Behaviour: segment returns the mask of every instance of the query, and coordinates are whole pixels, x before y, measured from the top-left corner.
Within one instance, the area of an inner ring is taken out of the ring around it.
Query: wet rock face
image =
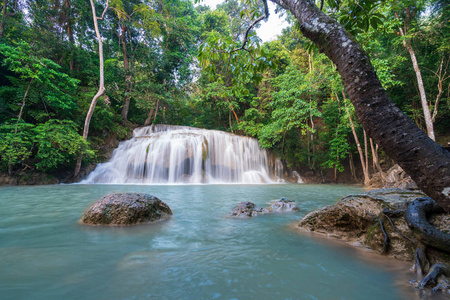
[[[116,193],[104,196],[97,201],[90,207],[85,212],[82,217],[81,222],[86,224],[95,225],[132,225],[152,222],[166,219],[172,215],[172,212],[169,206],[156,197],[147,194],[131,193]]]

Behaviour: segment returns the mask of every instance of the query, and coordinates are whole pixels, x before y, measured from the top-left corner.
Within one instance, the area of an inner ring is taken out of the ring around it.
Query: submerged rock
[[[95,225],[132,225],[146,223],[167,219],[173,213],[169,207],[169,206],[156,197],[147,194],[131,193],[114,193],[102,197],[86,210],[82,217],[81,222],[86,224]]]
[[[239,217],[253,217],[262,214],[269,213],[269,210],[256,206],[254,203],[247,201],[243,202],[241,202],[234,207],[230,213],[230,216]]]
[[[230,216],[239,217],[253,217],[258,215],[265,214],[273,212],[283,212],[298,211],[299,209],[293,200],[289,200],[283,197],[277,200],[272,200],[270,206],[265,208],[257,207],[254,203],[246,201],[245,202],[241,202],[233,208],[231,212],[230,211]]]
[[[295,202],[296,201],[285,199],[287,198],[282,197],[281,199],[275,200],[272,201],[270,207],[268,208],[270,211],[277,212],[284,212],[295,211],[299,211],[299,209]]]

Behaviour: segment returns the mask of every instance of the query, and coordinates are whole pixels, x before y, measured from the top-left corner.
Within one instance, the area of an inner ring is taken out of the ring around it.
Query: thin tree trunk
[[[307,144],[307,151],[308,161],[308,165],[311,169],[311,158],[310,143],[310,139],[309,135],[311,134],[309,130],[307,128],[306,132]],[[301,134],[301,129],[300,131],[300,136]]]
[[[369,178],[370,178],[369,160],[368,155],[368,144],[366,131],[363,129],[364,140],[365,158],[366,171]]]
[[[83,139],[87,140],[90,122],[92,116],[97,102],[99,98],[103,95],[105,91],[104,84],[104,71],[103,52],[102,41],[98,26],[97,19],[103,19],[105,13],[108,8],[109,3],[108,1],[102,15],[102,18],[98,18],[96,15],[95,6],[92,0],[90,0],[95,30],[98,41],[99,51],[99,88],[96,94],[93,98],[90,106],[86,116],[83,133]],[[77,178],[81,168],[82,159],[82,155],[80,154],[77,161],[75,170],[74,177]]]
[[[335,20],[321,12],[312,0],[270,0],[291,11],[299,22],[301,31],[303,35],[317,45],[321,52],[325,53],[334,63],[344,83],[347,93],[355,108],[356,115],[368,133],[381,148],[412,177],[421,190],[438,202],[446,211],[450,213],[450,153],[431,139],[391,101],[384,90],[366,53],[354,38]]]
[[[152,107],[144,123],[144,126],[148,126],[151,122],[153,114],[154,114],[155,108],[156,107]]]
[[[341,114],[341,109],[339,97],[337,93],[335,93],[336,99],[338,103],[338,108],[339,114],[338,123],[336,127],[335,134],[335,138],[337,138],[338,134],[340,118]],[[337,165],[339,161],[339,153],[337,149],[336,154],[336,163],[334,166],[335,181],[336,183],[337,173]]]
[[[74,44],[74,40],[72,24],[72,20],[70,12],[71,8],[70,0],[65,0],[64,4],[66,19],[67,17],[67,32],[70,44],[71,50],[71,57],[69,63],[69,67],[70,71],[74,71],[74,59],[75,51],[73,50]]]
[[[311,139],[311,143],[312,155],[316,154],[315,153],[314,146],[314,135],[315,125],[312,114],[311,113],[311,103],[312,99],[310,97],[310,114],[311,130],[310,135]]]
[[[126,29],[127,29],[125,25],[122,25],[121,29],[121,33],[120,37],[122,48],[124,64],[125,78],[125,96],[123,101],[124,103],[121,113],[121,116],[123,121],[127,121],[127,118],[129,110],[130,105],[131,97],[130,95],[132,86],[131,82],[130,67],[127,50],[127,48],[125,36]]]
[[[90,0],[92,11],[94,23],[95,30],[98,41],[99,53],[99,86],[98,91],[95,96],[94,96],[87,114],[83,134],[83,138],[86,140],[88,136],[88,132],[91,118],[98,100],[105,92],[104,81],[104,69],[103,50],[102,39],[99,31],[97,19],[100,19],[96,16],[95,7],[93,0]],[[108,8],[108,2],[103,14],[104,14]]]
[[[153,122],[154,124],[156,120],[156,119],[159,109],[159,99],[158,99],[156,104],[156,108],[154,113]]]
[[[367,169],[367,165],[366,165],[363,151],[358,138],[357,135],[354,125],[354,124],[350,115],[349,113],[349,120],[354,138],[360,158],[360,160],[364,176],[364,185],[368,185],[370,179],[368,175]]]
[[[231,112],[233,112],[235,118],[238,124],[239,124],[239,119],[235,111],[232,106],[231,102],[227,99],[226,100],[230,106],[230,128],[231,126]]]
[[[438,111],[438,105],[440,100],[443,93],[443,82],[449,78],[450,76],[446,76],[447,71],[449,62],[450,62],[450,59],[448,60],[444,71],[443,69],[444,59],[444,55],[441,60],[441,62],[438,68],[437,72],[434,72],[438,79],[438,93],[435,100],[433,112],[432,116],[432,120],[433,124],[435,122]],[[441,73],[444,72],[443,74]]]
[[[378,153],[378,147],[374,147],[373,141],[371,137],[370,139],[370,144],[372,153],[373,161],[374,170],[376,168],[378,171],[382,179],[383,185],[385,184],[386,180],[385,174],[384,173],[379,162]]]
[[[24,107],[26,102],[25,101],[28,93],[30,89],[32,83],[34,79],[32,78],[29,83],[26,91],[24,95],[20,111],[18,116],[14,133],[17,133],[18,127],[18,125],[22,116]]]
[[[229,112],[229,125],[232,133],[233,133],[232,126],[231,109]]]
[[[353,160],[353,155],[351,151],[349,151],[349,163],[352,176],[356,184],[358,182],[356,174],[356,172]]]
[[[400,33],[403,38],[402,44],[406,49],[410,55],[414,70],[416,75],[419,92],[426,126],[428,135],[432,140],[436,140],[435,139],[434,129],[431,115],[426,97],[426,95],[421,73],[415,54],[415,52],[411,45],[406,41],[405,34],[402,28],[399,28]]]
[[[342,92],[344,100],[344,104],[347,111],[348,116],[350,124],[354,138],[360,158],[362,168],[364,177],[364,185],[368,185],[370,180],[368,169],[367,144],[367,138],[364,130],[364,138],[366,157],[364,154],[358,138],[357,135],[352,118],[350,114],[346,103],[345,102],[345,93],[343,89]]]
[[[4,30],[5,22],[7,14],[7,8],[8,0],[4,0],[3,3],[2,13],[2,17],[0,25],[0,38],[2,38],[4,34]]]

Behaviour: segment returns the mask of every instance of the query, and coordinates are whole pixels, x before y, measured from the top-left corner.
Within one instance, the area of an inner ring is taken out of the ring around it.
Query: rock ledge
[[[409,261],[413,260],[416,240],[412,231],[408,226],[405,219],[405,212],[408,202],[420,197],[424,197],[423,193],[419,191],[405,190],[393,188],[370,191],[362,194],[346,196],[334,205],[325,207],[307,214],[297,225],[301,230],[323,234],[346,242],[352,245],[371,249],[375,252],[397,259]],[[450,214],[438,214],[430,218],[429,222],[438,229],[445,232],[449,232]],[[383,228],[390,239],[389,247],[386,247]],[[436,253],[430,256],[442,257],[443,253]]]

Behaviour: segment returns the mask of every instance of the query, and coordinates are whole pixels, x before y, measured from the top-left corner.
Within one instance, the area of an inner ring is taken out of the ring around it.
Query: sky
[[[257,34],[262,40],[264,42],[270,41],[276,39],[277,35],[281,34],[282,30],[288,26],[288,23],[284,21],[278,17],[280,15],[275,14],[275,6],[272,2],[268,2],[269,10],[269,16],[268,21],[261,21],[261,25],[259,29],[256,30]],[[221,3],[226,0],[203,0],[200,4],[209,6],[213,9],[215,9],[216,5]]]

